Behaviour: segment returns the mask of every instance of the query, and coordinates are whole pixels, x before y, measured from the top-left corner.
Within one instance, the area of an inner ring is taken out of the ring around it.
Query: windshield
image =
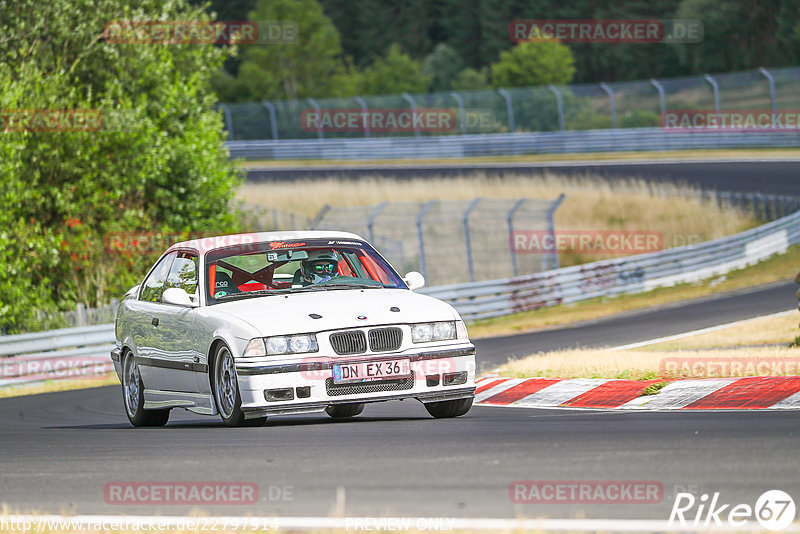
[[[250,297],[301,292],[358,289],[407,288],[401,278],[383,258],[366,243],[356,240],[309,239],[305,240],[254,243],[212,251],[207,254],[207,282],[206,287],[207,303],[212,304]]]

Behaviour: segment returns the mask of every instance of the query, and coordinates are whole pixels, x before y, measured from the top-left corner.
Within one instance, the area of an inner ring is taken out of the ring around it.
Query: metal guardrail
[[[110,357],[110,352],[114,345],[114,324],[103,324],[94,326],[62,329],[0,337],[0,386],[5,386],[50,380],[84,379],[101,378],[114,369]]]
[[[444,300],[454,306],[465,320],[470,321],[606,296],[647,291],[652,289],[710,278],[759,262],[774,254],[785,252],[790,245],[800,243],[800,211],[793,214],[739,234],[703,243],[658,252],[567,267],[519,277],[426,288],[419,292]],[[114,323],[87,327],[62,329],[0,337],[0,386],[60,379],[95,378],[113,370],[109,354],[114,342]]]
[[[728,148],[779,147],[800,147],[800,131],[762,132],[704,132],[688,131],[682,132],[666,131],[660,128],[630,128],[547,132],[507,133],[429,137],[298,139],[246,141],[228,141],[227,145],[231,158],[255,160],[288,160],[293,159],[340,160],[412,159],[459,158],[486,156],[504,156],[549,153],[609,152]]]
[[[601,261],[517,277],[472,283],[432,287],[419,291],[450,303],[456,308],[465,320],[472,321],[536,309],[561,303],[571,303],[594,298],[647,291],[680,283],[693,282],[724,274],[760,261],[774,254],[786,251],[787,247],[800,242],[800,211],[753,229],[731,236],[703,243],[635,256]]]

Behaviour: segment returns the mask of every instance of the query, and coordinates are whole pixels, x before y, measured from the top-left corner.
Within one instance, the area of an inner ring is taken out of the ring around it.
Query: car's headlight
[[[457,335],[456,321],[440,321],[442,322],[425,323],[415,324],[411,325],[412,341],[418,343],[456,339]]]
[[[266,349],[265,344],[263,338],[253,338],[248,344],[245,349],[243,353],[243,357],[257,357],[266,355]]]
[[[284,336],[275,336],[265,338],[266,350],[267,355],[293,354],[314,352],[318,352],[318,346],[315,334],[300,334],[302,335]]]

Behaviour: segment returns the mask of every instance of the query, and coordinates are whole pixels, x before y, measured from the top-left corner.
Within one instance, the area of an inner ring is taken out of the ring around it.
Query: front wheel
[[[430,415],[436,418],[449,418],[461,416],[465,414],[471,409],[473,402],[473,398],[457,399],[457,400],[434,402],[425,404],[426,409]]]
[[[344,404],[330,405],[326,408],[326,412],[331,418],[337,419],[355,417],[363,412],[365,404],[361,403],[354,403],[352,404]]]
[[[167,423],[170,413],[170,409],[150,410],[144,410],[144,390],[138,366],[132,353],[128,352],[123,360],[122,387],[122,393],[126,414],[130,422],[134,427],[163,426]]]
[[[213,388],[214,396],[218,411],[225,425],[230,427],[243,426],[260,426],[266,421],[265,417],[246,419],[241,408],[241,399],[233,356],[227,346],[221,344],[214,357]]]

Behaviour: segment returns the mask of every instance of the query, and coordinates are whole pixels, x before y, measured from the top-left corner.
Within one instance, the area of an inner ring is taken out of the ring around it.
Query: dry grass
[[[646,346],[639,350],[662,351],[666,350],[709,349],[752,345],[785,344],[791,343],[798,334],[798,324],[800,320],[800,311],[794,310],[788,313],[765,318],[757,318],[740,322],[733,326],[687,337]]]
[[[239,197],[243,202],[269,209],[275,208],[313,218],[325,204],[342,207],[372,205],[385,201],[467,200],[480,197],[510,199],[524,197],[535,199],[556,199],[563,192],[567,197],[555,214],[556,230],[621,230],[662,232],[665,248],[726,236],[755,226],[756,222],[752,217],[730,209],[723,209],[695,197],[699,190],[667,183],[652,183],[641,179],[610,182],[595,176],[569,177],[552,174],[532,178],[523,176],[487,177],[483,172],[471,175],[455,178],[433,178],[402,180],[375,177],[353,180],[334,178],[288,182],[246,183],[241,186]],[[599,255],[579,256],[573,253],[562,255],[562,264],[566,265],[601,259]]]
[[[500,376],[521,378],[530,377],[587,378],[645,380],[660,378],[698,378],[736,376],[796,376],[800,370],[800,349],[785,347],[749,348],[683,351],[614,351],[606,349],[578,349],[536,354],[507,363],[498,370]],[[725,361],[743,362],[739,371],[730,371],[730,366],[722,366]],[[779,359],[784,363],[779,367],[768,366],[759,371],[758,364],[762,362],[770,363]],[[668,367],[664,365],[665,360],[675,363]],[[673,368],[678,372],[669,372]]]
[[[415,165],[427,163],[436,164],[500,162],[583,161],[631,160],[663,160],[678,159],[685,161],[709,159],[732,160],[747,158],[772,159],[800,157],[800,150],[792,148],[771,148],[765,149],[679,150],[656,152],[608,152],[561,154],[535,154],[511,156],[490,156],[467,158],[447,158],[410,160],[406,159],[357,161],[346,160],[260,160],[240,161],[240,167],[245,168],[284,167],[307,167],[345,165],[349,167],[384,165]]]
[[[75,380],[69,379],[45,382],[28,386],[15,386],[0,388],[0,398],[12,397],[54,392],[93,388],[120,384],[116,374],[111,374],[105,377],[99,377],[95,379]]]

